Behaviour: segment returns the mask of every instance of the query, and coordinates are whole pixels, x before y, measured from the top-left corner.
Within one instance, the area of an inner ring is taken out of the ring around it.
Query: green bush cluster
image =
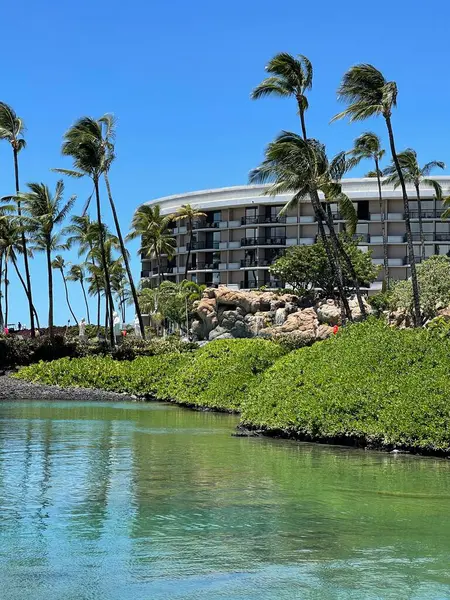
[[[384,447],[400,447],[432,451],[447,451],[450,446],[450,339],[434,335],[426,330],[398,330],[390,328],[380,320],[372,319],[366,322],[343,328],[339,334],[331,339],[294,352],[281,359],[265,372],[259,385],[252,389],[242,408],[242,420],[245,425],[283,432],[314,440],[352,440]]]
[[[42,336],[34,339],[22,337],[18,335],[0,336],[0,368],[29,365],[41,361],[51,361],[66,357],[70,358],[101,355],[102,356],[110,356],[117,360],[132,360],[138,357],[160,355],[169,353],[188,352],[198,347],[195,343],[183,341],[177,336],[171,336],[164,339],[160,338],[155,338],[147,340],[140,340],[133,337],[124,338],[119,345],[112,349],[108,344],[90,340],[86,342],[82,341],[78,338],[55,335],[52,341],[48,336]]]
[[[241,340],[217,340],[192,353],[174,353],[138,358],[130,362],[118,361],[110,357],[88,357],[76,359],[65,358],[57,361],[32,365],[21,370],[17,376],[25,380],[66,387],[74,386],[83,387],[92,387],[146,397],[154,396],[160,399],[170,399],[180,403],[224,410],[238,410],[249,389],[260,379],[261,373],[286,352],[278,345],[266,340]]]

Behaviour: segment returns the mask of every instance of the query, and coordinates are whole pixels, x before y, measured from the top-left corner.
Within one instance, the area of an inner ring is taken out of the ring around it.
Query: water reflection
[[[236,417],[193,412],[159,404],[33,403],[0,404],[0,581],[3,597],[13,600],[51,600],[60,598],[129,600],[179,598],[275,599],[282,598],[391,598],[432,599],[450,597],[449,540],[450,477],[448,461],[387,455],[270,440],[231,438]]]

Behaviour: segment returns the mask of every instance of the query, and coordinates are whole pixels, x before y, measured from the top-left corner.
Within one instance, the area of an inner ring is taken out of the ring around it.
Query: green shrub
[[[138,358],[130,362],[114,360],[110,357],[88,357],[76,359],[63,359],[48,363],[42,362],[22,369],[16,376],[25,380],[66,387],[74,386],[85,387],[92,387],[142,396],[154,396],[160,399],[170,399],[181,403],[225,410],[238,410],[249,389],[260,379],[261,373],[286,352],[279,346],[268,340],[217,340],[194,352],[175,353]]]
[[[417,274],[420,292],[420,302],[422,311],[425,318],[433,318],[439,308],[450,306],[450,257],[436,255],[430,257],[426,260],[417,266]],[[413,306],[412,285],[410,280],[396,282],[392,289],[390,297],[392,310],[403,309],[412,314]]]
[[[172,388],[172,395],[178,402],[206,407],[233,410],[239,410],[241,404],[251,387],[259,381],[261,373],[285,353],[284,349],[270,341],[259,339],[237,339],[233,340],[218,340],[206,345],[194,353],[193,359],[174,381]]]
[[[366,322],[343,328],[339,334],[328,340],[294,352],[281,359],[265,372],[259,385],[253,388],[242,407],[242,420],[244,424],[269,430],[280,430],[311,439],[349,439],[389,447],[397,446],[430,451],[448,450],[450,446],[450,380],[449,376],[450,354],[450,339],[432,335],[426,330],[398,330],[390,328],[380,320],[372,319]]]

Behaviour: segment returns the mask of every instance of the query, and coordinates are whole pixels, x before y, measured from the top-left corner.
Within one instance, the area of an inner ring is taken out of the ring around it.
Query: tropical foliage
[[[328,298],[334,297],[336,286],[335,274],[331,271],[323,243],[320,239],[316,244],[291,247],[271,267],[270,271],[276,278],[286,283],[298,294],[303,296],[307,295],[312,297],[321,296]],[[372,261],[370,252],[363,252],[358,247],[358,240],[354,240],[342,235],[340,240],[343,247],[352,262],[360,286],[368,286],[376,279],[379,269]],[[344,264],[343,269],[343,283],[346,295],[354,293],[354,289],[352,275]]]

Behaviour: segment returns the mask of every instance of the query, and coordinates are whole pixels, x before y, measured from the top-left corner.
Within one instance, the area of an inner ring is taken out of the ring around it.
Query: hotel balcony
[[[240,261],[240,267],[243,269],[248,268],[265,268],[269,267],[272,263],[272,261],[268,260],[260,260],[244,259]]]
[[[258,237],[253,237],[249,238],[241,238],[241,247],[250,246],[259,246],[263,245],[278,246],[286,246],[286,237],[274,237],[270,238]]]
[[[279,223],[284,224],[286,223],[286,216],[270,216],[260,215],[255,217],[241,217],[241,225],[244,226],[262,224],[275,224]]]

